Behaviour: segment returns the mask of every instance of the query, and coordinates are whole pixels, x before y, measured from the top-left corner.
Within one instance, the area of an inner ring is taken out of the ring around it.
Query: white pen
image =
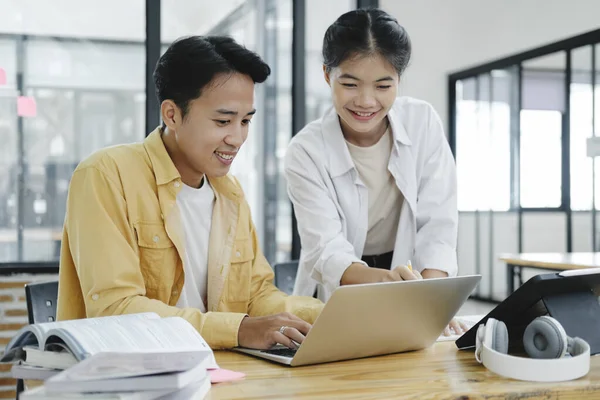
[[[407,266],[411,272],[413,270],[410,258],[407,262]]]

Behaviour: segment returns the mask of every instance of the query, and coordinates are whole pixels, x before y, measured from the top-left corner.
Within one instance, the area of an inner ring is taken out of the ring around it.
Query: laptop
[[[435,342],[478,284],[481,278],[480,274],[456,277],[342,286],[335,290],[303,342],[296,351],[280,345],[268,350],[257,350],[238,347],[233,350],[291,366],[299,366],[368,357],[423,349],[428,347]]]

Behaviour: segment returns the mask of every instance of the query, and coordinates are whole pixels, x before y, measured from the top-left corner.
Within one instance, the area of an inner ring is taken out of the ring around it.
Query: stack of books
[[[210,378],[207,370],[218,368],[212,350],[196,330],[185,319],[178,317],[160,318],[155,312],[127,315],[35,324],[22,328],[7,346],[1,362],[13,363],[12,373],[15,378],[41,380],[43,385],[27,390],[20,395],[21,400],[56,399],[111,399],[138,400],[203,398],[210,388]]]

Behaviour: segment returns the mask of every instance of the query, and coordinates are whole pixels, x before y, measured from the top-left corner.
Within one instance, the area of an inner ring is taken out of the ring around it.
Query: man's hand
[[[245,317],[241,323],[238,332],[238,342],[239,346],[248,348],[265,350],[272,347],[277,344],[281,344],[293,349],[298,348],[294,342],[301,344],[311,328],[310,324],[292,314],[286,312],[264,317]]]
[[[444,330],[442,335],[446,336],[461,335],[465,333],[469,330],[469,327],[461,321],[455,318],[454,318]]]

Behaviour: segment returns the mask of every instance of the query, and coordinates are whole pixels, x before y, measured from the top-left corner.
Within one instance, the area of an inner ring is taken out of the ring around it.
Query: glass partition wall
[[[484,277],[474,297],[485,300],[500,301],[506,296],[506,268],[499,258],[502,253],[545,252],[569,252],[600,251],[597,217],[597,211],[600,204],[600,171],[595,160],[586,155],[586,139],[600,134],[600,29],[585,34],[452,74],[449,78],[449,137],[457,165],[458,183],[458,203],[460,215],[458,252],[461,274],[480,273]],[[528,279],[535,271],[523,278]]]

